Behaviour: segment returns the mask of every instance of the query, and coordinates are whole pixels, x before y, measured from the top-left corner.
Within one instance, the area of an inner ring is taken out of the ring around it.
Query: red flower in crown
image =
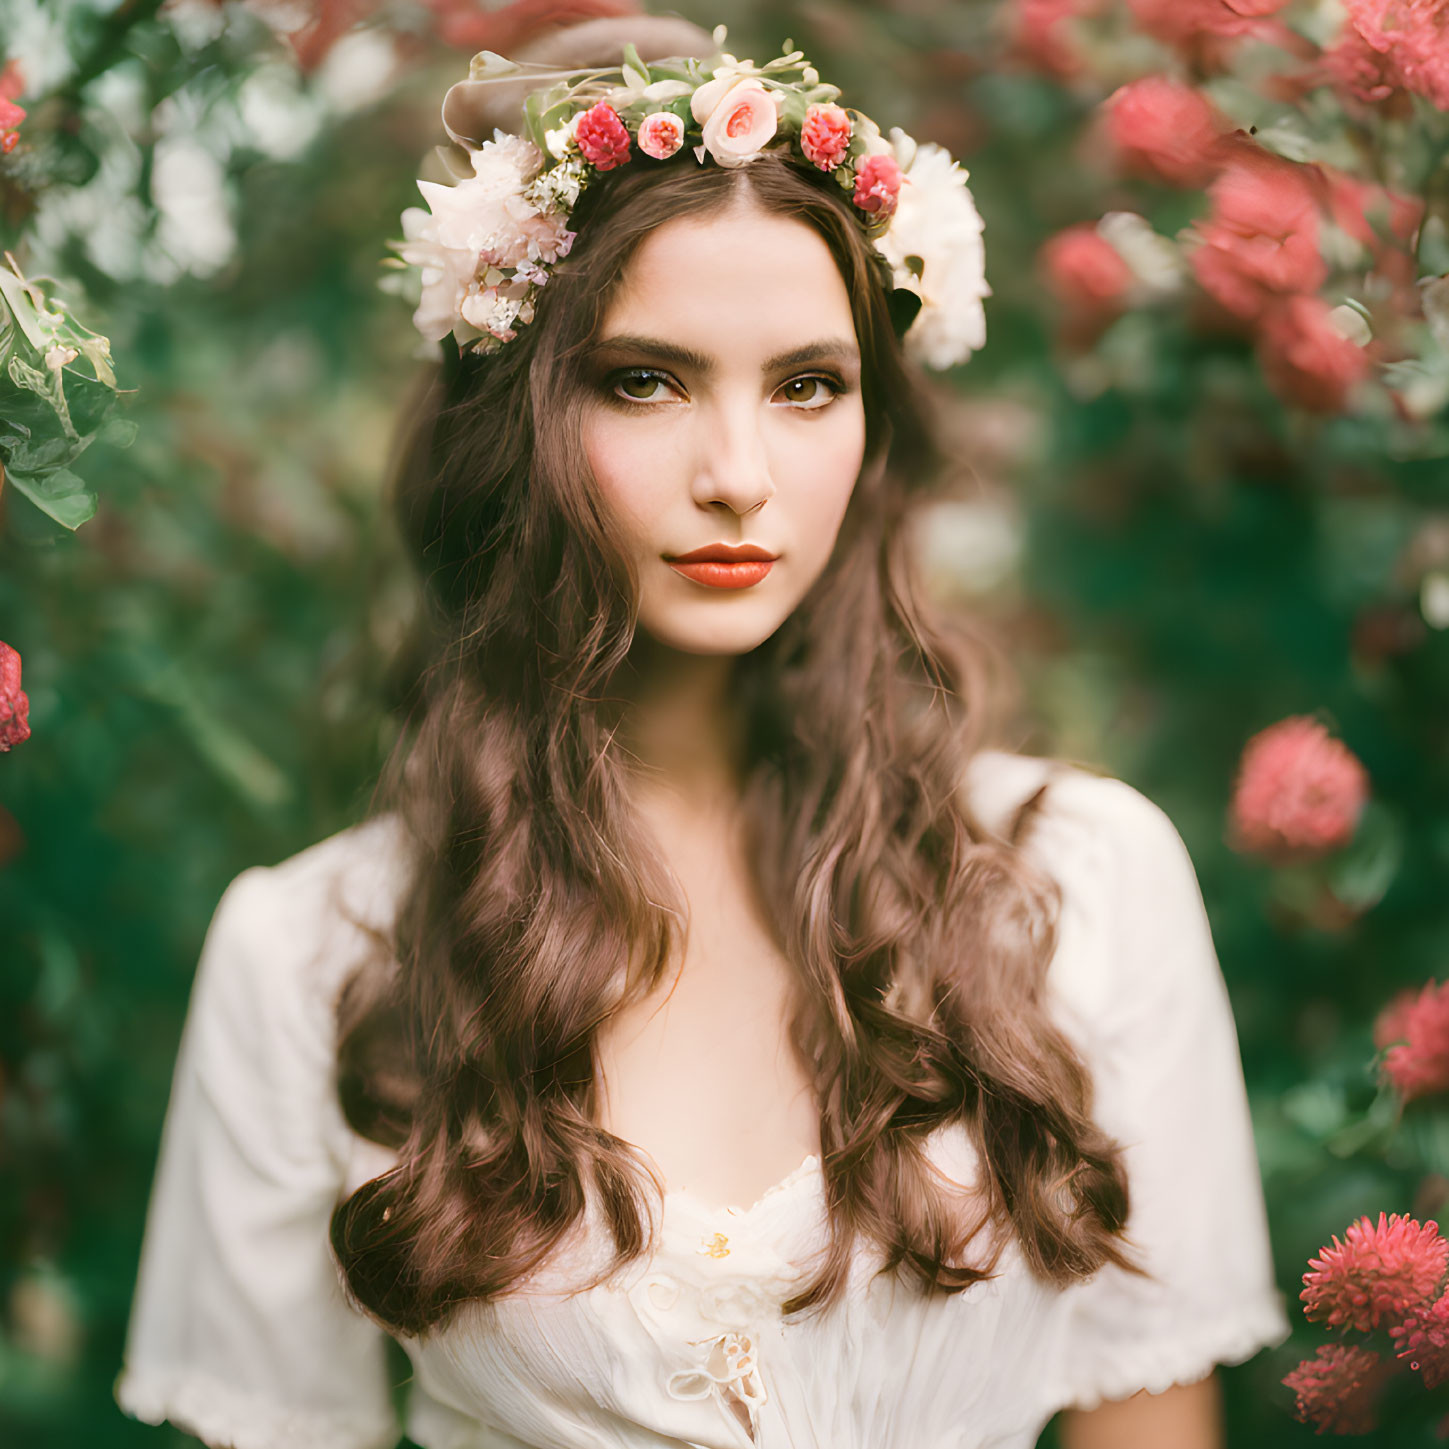
[[[891,155],[875,154],[867,157],[857,166],[853,202],[858,209],[880,216],[891,216],[896,209],[901,183],[900,167]]]
[[[597,170],[608,171],[628,161],[631,143],[628,130],[616,111],[605,102],[599,102],[581,115],[575,135],[575,140],[584,156]]]
[[[1365,1332],[1378,1327],[1381,1321],[1402,1321],[1408,1314],[1425,1310],[1438,1293],[1449,1256],[1449,1247],[1432,1221],[1421,1225],[1411,1217],[1381,1213],[1376,1226],[1366,1216],[1349,1225],[1342,1244],[1337,1237],[1310,1262],[1301,1295],[1308,1320],[1324,1320],[1330,1326]]]
[[[852,132],[852,124],[845,109],[834,103],[808,105],[799,140],[805,157],[821,170],[830,171],[840,166],[846,157]]]
[[[18,652],[0,640],[0,752],[6,752],[29,737],[28,710],[29,701],[21,686],[21,658]]]

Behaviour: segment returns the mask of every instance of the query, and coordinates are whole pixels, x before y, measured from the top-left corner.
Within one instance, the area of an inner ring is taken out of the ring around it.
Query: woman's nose
[[[763,423],[755,405],[720,406],[713,416],[712,425],[701,430],[700,449],[692,490],[696,501],[705,506],[718,502],[725,504],[741,516],[756,509],[775,493]]]

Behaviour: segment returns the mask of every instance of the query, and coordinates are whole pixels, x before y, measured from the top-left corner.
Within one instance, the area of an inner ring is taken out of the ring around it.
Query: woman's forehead
[[[643,239],[629,263],[606,312],[600,337],[656,338],[705,355],[727,343],[777,361],[782,354],[832,341],[854,347],[855,331],[848,289],[825,239],[807,223],[749,206],[698,217],[681,217],[662,224]]]

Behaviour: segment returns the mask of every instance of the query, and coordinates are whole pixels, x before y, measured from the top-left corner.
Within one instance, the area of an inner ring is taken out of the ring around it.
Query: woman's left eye
[[[826,406],[844,391],[843,387],[833,379],[823,375],[807,375],[792,379],[783,385],[780,393],[789,394],[788,401],[801,404],[800,410],[815,410]],[[793,390],[805,388],[805,393]]]

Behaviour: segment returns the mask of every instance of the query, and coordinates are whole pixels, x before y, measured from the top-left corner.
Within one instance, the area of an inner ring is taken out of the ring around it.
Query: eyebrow
[[[621,334],[602,339],[589,346],[589,355],[627,351],[646,353],[677,366],[693,370],[707,377],[716,369],[713,359],[692,349],[659,339],[630,334]],[[768,373],[794,366],[826,361],[860,362],[858,349],[853,342],[835,338],[826,338],[773,355],[762,364],[762,372]]]

